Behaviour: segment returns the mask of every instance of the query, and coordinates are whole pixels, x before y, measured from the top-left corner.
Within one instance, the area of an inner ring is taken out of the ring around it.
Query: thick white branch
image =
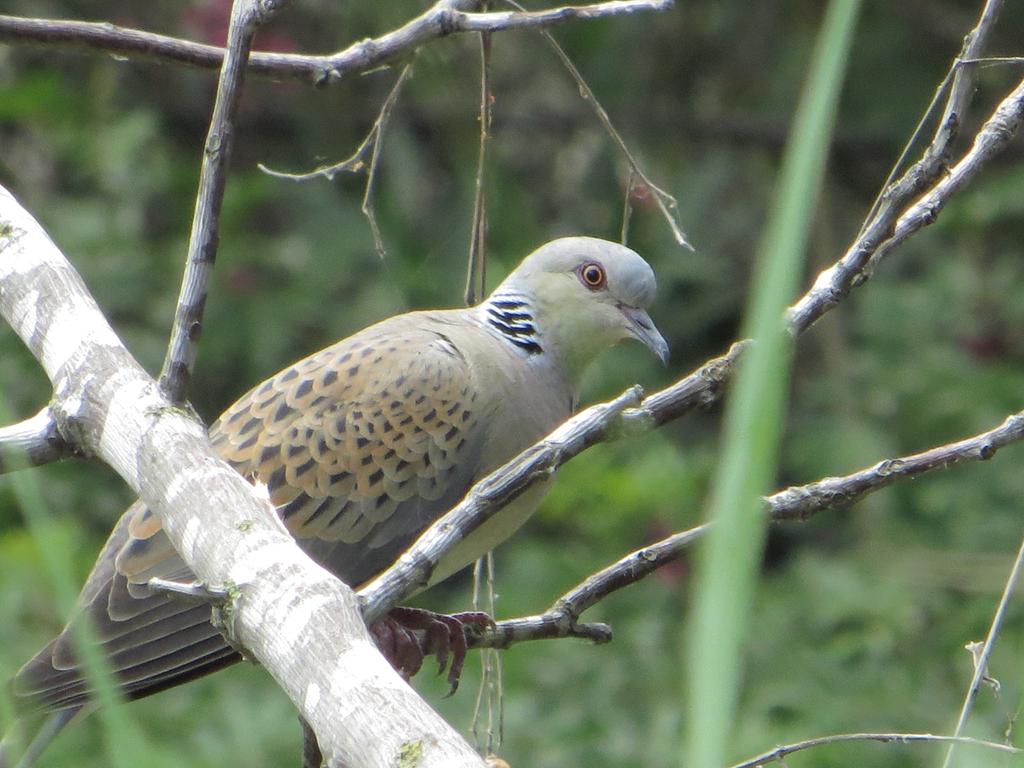
[[[0,187],[0,311],[44,367],[55,388],[51,411],[65,440],[109,463],[160,517],[166,532],[200,580],[231,588],[231,629],[237,642],[272,674],[316,732],[328,765],[395,767],[403,755],[418,754],[417,766],[484,766],[471,747],[404,682],[376,650],[364,626],[352,591],[308,558],[289,535],[265,497],[219,459],[210,447],[204,427],[185,411],[170,406],[153,381],[122,346],[79,277],[54,244],[7,190]]]

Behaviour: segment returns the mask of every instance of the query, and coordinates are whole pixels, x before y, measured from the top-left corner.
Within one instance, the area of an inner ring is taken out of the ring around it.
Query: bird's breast
[[[571,415],[574,395],[571,389],[557,372],[545,366],[544,361],[525,356],[514,348],[491,356],[487,363],[474,366],[477,390],[488,393],[480,399],[487,403],[488,413],[482,414],[481,423],[486,425],[481,447],[481,459],[476,480],[500,467],[543,438]],[[438,582],[476,560],[506,540],[524,524],[537,508],[550,486],[549,479],[535,483],[470,534],[444,556],[430,579],[431,584]]]
[[[431,575],[428,585],[436,584],[485,555],[513,535],[529,518],[537,508],[550,487],[550,480],[543,480],[530,487],[521,495],[499,511],[452,548],[444,555]]]

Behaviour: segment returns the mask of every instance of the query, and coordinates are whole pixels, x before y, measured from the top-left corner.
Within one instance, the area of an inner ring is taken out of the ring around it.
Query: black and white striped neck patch
[[[484,305],[487,322],[511,343],[532,355],[542,353],[543,350],[539,343],[539,334],[535,326],[532,310],[527,300],[522,296],[511,294],[505,294],[491,297]]]

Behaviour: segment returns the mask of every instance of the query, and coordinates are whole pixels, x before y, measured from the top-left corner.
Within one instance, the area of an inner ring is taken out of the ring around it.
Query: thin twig
[[[942,116],[937,125],[931,144],[922,161],[927,165],[937,168],[948,162],[950,148],[963,122],[963,117],[973,95],[973,69],[963,66],[966,60],[973,60],[982,53],[1005,0],[987,0],[976,26],[965,36],[961,50],[937,89],[931,102],[882,187],[883,192],[876,198],[866,218],[864,227],[875,218],[885,194],[897,174],[904,166],[912,147],[924,132],[944,94],[949,90]],[[934,170],[918,167],[917,174],[930,177]]]
[[[321,177],[331,181],[340,173],[357,173],[366,171],[369,166],[367,158],[372,152],[373,145],[378,141],[404,83],[413,70],[411,62],[404,67],[386,97],[371,128],[359,146],[349,157],[342,161],[320,166],[309,171],[301,172],[287,172],[273,169],[261,163],[257,167],[264,173],[279,178],[297,181],[303,181]]]
[[[372,39],[362,40],[332,55],[311,55],[253,52],[247,67],[254,76],[297,80],[316,86],[335,84],[344,77],[386,66],[427,42],[456,33],[509,30],[528,27],[549,26],[574,20],[587,20],[634,13],[664,11],[672,6],[672,0],[636,0],[601,3],[520,14],[497,13],[493,14],[463,13],[458,9],[474,5],[474,0],[441,0],[400,28]],[[104,51],[118,57],[153,61],[211,69],[220,69],[225,53],[222,48],[105,23],[24,18],[0,15],[0,42],[13,44],[24,43]]]
[[[676,243],[692,251],[693,247],[689,242],[678,218],[678,204],[674,197],[653,182],[640,166],[638,161],[612,123],[605,109],[564,50],[549,32],[541,31],[542,35],[550,44],[572,77],[576,82],[584,99],[591,104],[598,118],[629,164],[632,175],[640,178],[653,195],[662,214],[672,233]]]
[[[731,768],[755,768],[775,762],[780,762],[789,755],[799,751],[831,744],[865,741],[873,741],[885,743],[919,743],[950,742],[980,746],[1012,754],[1019,754],[1023,751],[1009,745],[967,737],[912,733],[849,733],[818,737],[788,745],[778,747],[748,760],[736,764]]]
[[[848,506],[893,483],[968,462],[989,460],[1001,448],[1024,440],[1024,410],[1007,418],[999,426],[966,439],[933,448],[917,454],[881,461],[867,468],[842,477],[826,478],[806,485],[787,488],[765,498],[763,502],[765,513],[774,521],[802,521],[822,511]],[[472,644],[479,647],[506,647],[516,642],[573,636],[587,638],[595,642],[605,642],[611,638],[611,630],[604,625],[577,623],[583,612],[612,593],[638,581],[678,558],[691,544],[710,530],[710,524],[703,524],[634,551],[586,579],[563,595],[543,614],[498,623],[496,627],[474,633]],[[640,408],[648,406],[649,397]]]
[[[939,446],[914,455],[880,461],[869,468],[841,477],[826,478],[810,484],[786,489],[770,496],[766,501],[768,512],[774,520],[803,520],[825,509],[852,504],[868,494],[901,480],[916,477],[935,470],[943,470],[960,464],[991,459],[999,449],[1024,440],[1024,410],[1006,418],[999,426],[966,439]]]
[[[288,0],[234,0],[229,26],[226,55],[220,74],[215,101],[205,144],[186,264],[168,348],[159,379],[160,388],[172,403],[179,405],[185,402],[200,335],[210,276],[217,251],[219,235],[219,217],[224,195],[227,168],[235,131],[235,120],[251,45],[257,29],[274,15]]]
[[[1003,622],[1010,599],[1019,580],[1021,572],[1024,567],[1024,541],[1023,539],[991,623],[984,645],[974,660],[974,672],[963,703],[953,735],[958,738],[963,732],[981,686],[987,675],[988,663]],[[943,763],[943,768],[948,768],[952,764],[955,742],[948,747]]]
[[[468,260],[465,299],[467,306],[474,306],[484,297],[486,279],[486,242],[487,220],[485,175],[488,157],[488,149],[492,119],[493,96],[490,85],[490,67],[491,33],[485,32],[480,34],[481,78],[479,119],[480,125],[478,159],[470,246]]]
[[[1005,65],[1015,65],[1017,66],[1024,65],[1024,57],[1004,56],[994,56],[990,57],[966,58],[958,60],[958,64],[962,66],[972,66],[976,65],[982,67]]]
[[[548,31],[541,29],[540,34],[552,48],[578,87],[582,97],[590,103],[603,127],[626,160],[630,168],[630,179],[639,178],[653,195],[662,214],[672,233],[676,243],[690,250],[694,250],[687,238],[678,217],[678,204],[673,196],[652,182],[640,166],[637,160],[612,122],[608,114],[578,69],[565,51]],[[506,0],[507,3],[523,12],[523,7],[514,0]]]
[[[634,171],[630,169],[624,194],[624,199],[620,237],[620,242],[625,246],[628,242],[629,227],[633,210],[632,200],[633,186],[636,178]]]
[[[475,743],[482,754],[494,755],[503,743],[504,729],[504,700],[502,658],[497,648],[483,648],[481,655],[481,680],[473,712],[471,729]],[[476,561],[474,568],[473,610],[485,610],[492,618],[496,614],[495,569],[493,550]],[[479,732],[479,726],[485,705],[487,714],[486,743]],[[487,605],[483,604],[481,587],[486,589]]]
[[[860,235],[862,235],[876,219],[883,202],[887,201],[891,206],[895,203],[891,196],[887,197],[887,193],[892,187],[896,178],[904,169],[913,149],[924,134],[941,104],[952,82],[957,67],[955,61],[936,89],[929,103],[910,136],[904,145],[899,156],[882,185],[870,208],[861,226]],[[933,152],[928,157],[937,159],[942,156],[940,152]]]
[[[468,642],[471,647],[488,648],[506,648],[516,643],[525,641],[571,637],[586,639],[596,644],[608,643],[612,638],[612,629],[603,623],[579,623],[579,617],[584,611],[614,592],[638,581],[664,565],[677,559],[689,544],[701,537],[708,528],[706,524],[674,535],[663,540],[635,551],[584,580],[563,595],[545,612],[537,615],[501,621],[491,628],[471,628]]]
[[[486,694],[486,682],[489,654],[485,651],[481,656],[482,677],[475,701],[471,721],[471,732],[473,736],[473,741],[479,751],[483,750],[483,746],[479,731],[479,727]],[[473,611],[484,611],[481,595],[485,579],[485,570],[486,564],[489,559],[493,561],[493,553],[489,552],[484,556],[477,559],[473,564],[472,591],[471,605]],[[486,700],[489,706],[490,701],[488,696]]]
[[[316,178],[334,179],[336,175],[343,172],[354,173],[366,172],[367,177],[361,209],[369,224],[377,253],[382,259],[387,255],[376,216],[373,200],[373,192],[376,183],[378,166],[387,125],[402,88],[406,81],[412,75],[414,62],[411,61],[405,65],[388,94],[371,129],[354,153],[345,160],[316,168],[308,172],[292,173],[274,170],[262,164],[257,165],[262,172],[275,177],[297,181],[304,181]]]
[[[485,183],[494,95],[491,90],[490,71],[492,36],[490,32],[482,32],[480,36],[480,104],[478,118],[480,124],[478,158],[470,245],[468,259],[465,292],[466,306],[474,306],[483,299],[486,283],[486,245],[487,223],[486,187]],[[501,744],[503,737],[503,676],[501,656],[495,649],[484,649],[480,656],[481,677],[471,722],[474,741],[481,754],[494,754]],[[476,561],[473,572],[473,610],[485,610],[492,618],[496,613],[495,567],[493,552],[488,552]],[[484,706],[487,714],[486,739],[479,732]],[[489,0],[482,0],[481,10],[489,11]],[[487,600],[484,607],[482,595],[485,591]]]
[[[955,74],[950,95],[936,132],[935,145],[945,153],[958,135],[966,111],[974,94],[974,85],[973,68],[960,66],[957,62],[978,57],[983,53],[1005,0],[986,0],[977,24],[965,37],[962,48],[954,65]]]

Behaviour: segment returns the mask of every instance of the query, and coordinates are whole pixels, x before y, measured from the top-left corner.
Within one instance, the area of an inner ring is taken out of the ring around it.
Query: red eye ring
[[[606,285],[606,274],[604,269],[599,263],[593,262],[587,262],[580,266],[578,273],[579,278],[586,287],[592,290],[598,290],[602,288]]]

